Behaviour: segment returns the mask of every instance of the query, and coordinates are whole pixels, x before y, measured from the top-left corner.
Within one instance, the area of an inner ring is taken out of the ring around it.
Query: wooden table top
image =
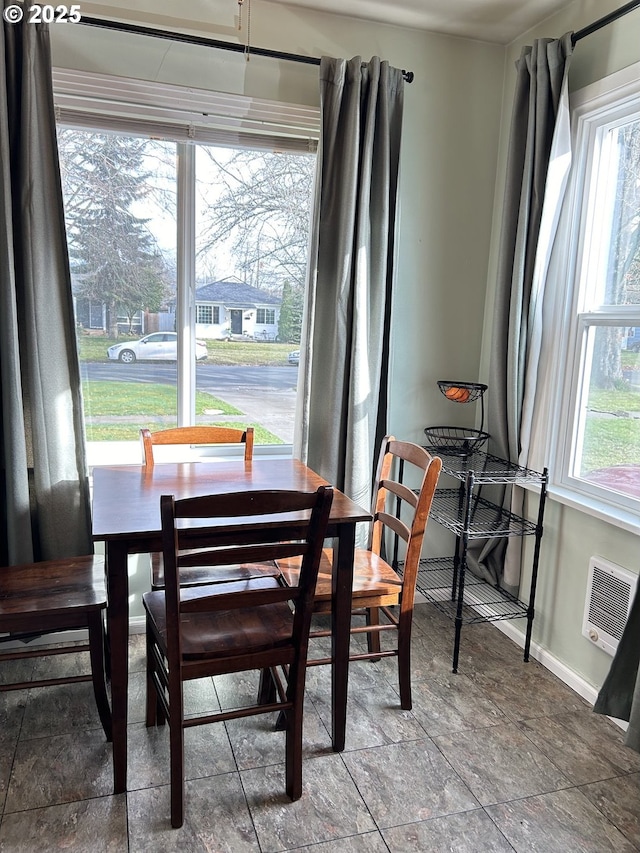
[[[301,462],[293,459],[258,459],[248,462],[243,460],[178,463],[161,463],[148,470],[141,465],[101,466],[93,468],[93,539],[98,542],[124,538],[129,539],[159,534],[161,528],[160,517],[160,495],[172,494],[179,498],[236,491],[274,489],[313,491],[327,482]],[[339,491],[335,489],[329,525],[370,521],[371,514]]]

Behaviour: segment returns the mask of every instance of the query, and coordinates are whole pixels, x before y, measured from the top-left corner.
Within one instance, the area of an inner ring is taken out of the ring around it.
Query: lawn
[[[584,440],[582,462],[581,466],[583,475],[595,470],[621,464],[640,463],[640,418],[601,418],[589,417],[586,422]]]
[[[582,463],[583,474],[603,468],[626,463],[640,463],[640,419],[630,415],[640,412],[640,393],[628,390],[593,390],[589,397],[589,412],[585,427]]]
[[[273,343],[253,341],[217,341],[207,340],[208,356],[207,362],[220,365],[269,366],[288,365],[288,353],[299,348],[299,344],[285,343]],[[90,335],[82,334],[78,336],[79,358],[81,362],[108,362],[107,349],[115,343],[123,343],[129,340],[139,340],[139,336],[121,336],[116,339],[110,338],[100,335]]]
[[[168,428],[176,425],[177,400],[175,387],[161,384],[144,384],[112,381],[86,380],[83,384],[86,432],[87,441],[123,441],[138,440],[140,428]],[[244,427],[252,424],[255,429],[255,443],[260,444],[282,444],[281,440],[263,427],[241,420],[243,412],[207,392],[196,392],[196,415],[211,414],[208,425],[222,424],[233,427]],[[228,416],[238,416],[238,420],[230,420]],[[220,416],[227,416],[222,420],[215,420]]]

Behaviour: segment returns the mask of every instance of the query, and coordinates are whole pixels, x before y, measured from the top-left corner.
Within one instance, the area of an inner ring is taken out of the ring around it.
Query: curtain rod
[[[172,31],[164,30],[111,20],[83,16],[79,22],[81,24],[130,33],[143,35],[231,51],[245,53],[248,49],[243,45],[238,43],[219,40]],[[250,54],[306,64],[319,66],[321,61],[319,58],[251,46],[249,50]],[[403,79],[408,83],[414,82],[414,72],[402,70]]]
[[[640,7],[640,0],[634,0],[634,2],[630,2],[580,30],[572,35],[572,43],[575,47],[576,42],[611,23],[635,9]]]

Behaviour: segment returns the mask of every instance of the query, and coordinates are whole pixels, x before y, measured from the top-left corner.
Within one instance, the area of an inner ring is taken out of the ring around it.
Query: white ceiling
[[[573,0],[272,0],[284,5],[295,6],[381,22],[499,43],[508,43],[560,9],[569,5]]]

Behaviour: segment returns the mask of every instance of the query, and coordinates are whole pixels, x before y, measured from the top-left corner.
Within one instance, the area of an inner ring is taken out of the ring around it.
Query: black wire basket
[[[440,390],[446,398],[454,402],[465,403],[472,402],[482,397],[488,386],[484,384],[471,382],[443,380],[438,380],[437,383]]]
[[[467,456],[480,449],[490,437],[488,433],[471,428],[451,426],[435,426],[425,428],[424,431],[430,448],[433,452],[459,456]]]

